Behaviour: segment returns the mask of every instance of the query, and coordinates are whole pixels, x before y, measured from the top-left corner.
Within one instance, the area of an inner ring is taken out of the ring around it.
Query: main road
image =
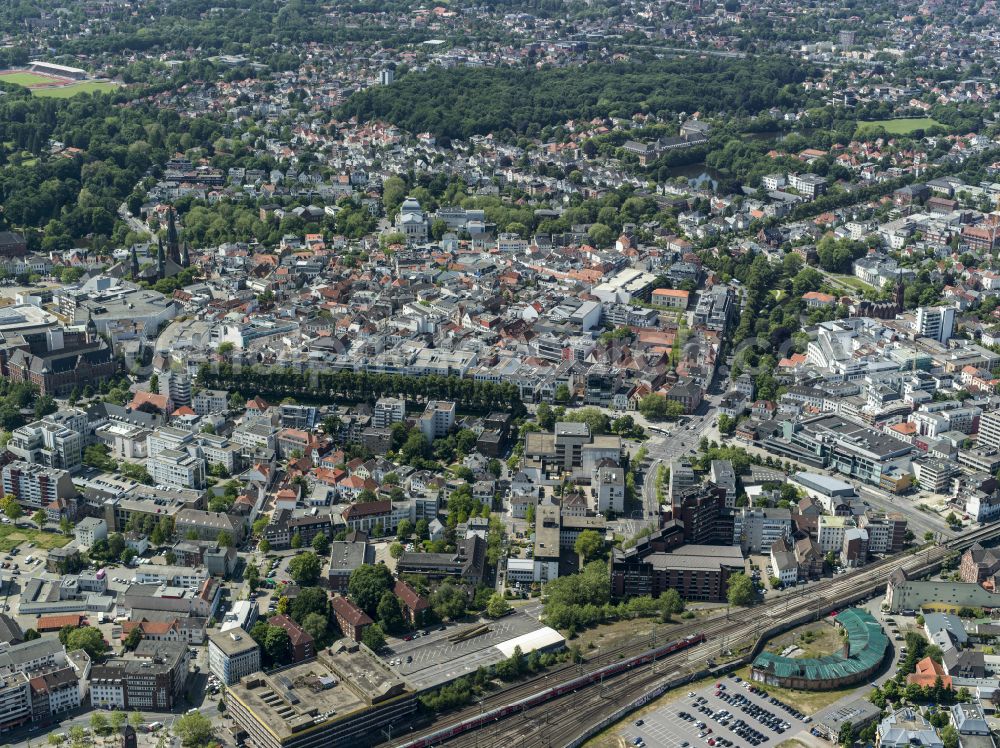
[[[645,475],[642,490],[644,509],[643,519],[647,521],[657,516],[659,512],[659,504],[656,494],[656,484],[659,469],[661,465],[668,467],[672,461],[687,455],[692,457],[697,454],[699,441],[716,423],[719,402],[729,382],[728,376],[721,374],[713,380],[698,412],[675,423],[652,427],[659,429],[666,429],[669,433],[650,430],[651,438],[646,442],[647,455],[652,461]]]

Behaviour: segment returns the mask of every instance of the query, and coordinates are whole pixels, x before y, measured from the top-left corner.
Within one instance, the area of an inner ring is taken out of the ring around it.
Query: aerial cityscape
[[[443,0],[435,5],[402,0],[11,0],[0,7],[0,748],[694,748],[999,748],[1000,720],[1000,8],[994,0],[760,0]]]

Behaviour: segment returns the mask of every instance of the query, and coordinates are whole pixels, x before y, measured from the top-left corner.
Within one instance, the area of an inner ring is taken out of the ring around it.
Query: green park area
[[[0,552],[7,552],[25,542],[31,542],[36,547],[46,550],[65,546],[72,538],[58,532],[47,532],[32,528],[18,527],[11,525],[0,525]]]
[[[868,121],[858,122],[856,135],[866,131],[881,128],[890,134],[899,135],[907,135],[918,130],[926,130],[936,127],[945,127],[943,124],[929,117],[912,118],[902,118]]]

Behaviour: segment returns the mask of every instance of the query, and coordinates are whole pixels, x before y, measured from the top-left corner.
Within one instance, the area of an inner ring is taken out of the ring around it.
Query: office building
[[[611,567],[611,587],[613,599],[624,599],[639,595],[658,596],[668,589],[676,589],[684,600],[693,601],[720,602],[726,599],[728,581],[731,574],[745,571],[745,561],[739,547],[690,545],[676,547],[676,543],[682,542],[679,534],[664,535],[654,542],[638,544],[633,548],[625,550],[617,549],[613,551]]]
[[[772,545],[780,539],[790,539],[794,528],[790,510],[786,508],[749,508],[745,507],[736,510],[733,515],[733,545],[738,545],[746,552],[757,554],[769,554]]]
[[[202,389],[193,395],[191,408],[200,416],[204,416],[217,413],[225,413],[229,406],[229,393],[223,390]]]
[[[357,568],[363,565],[370,565],[375,563],[375,547],[366,541],[333,541],[330,547],[330,563],[327,573],[327,585],[332,592],[346,594],[351,573]]]
[[[104,519],[91,517],[86,517],[77,523],[74,529],[74,534],[80,547],[84,549],[89,549],[96,542],[107,538],[108,534],[107,524]]]
[[[13,429],[6,449],[23,461],[41,466],[74,472],[82,466],[82,458],[88,425],[86,414],[77,410],[52,413],[41,420]]]
[[[667,493],[668,502],[673,507],[680,497],[687,489],[697,485],[698,481],[695,475],[693,468],[690,463],[685,457],[671,462],[669,466],[670,471],[668,480]]]
[[[485,569],[486,541],[476,534],[457,541],[455,551],[450,553],[404,552],[397,562],[397,574],[407,573],[425,575],[430,579],[454,578],[466,583],[479,585],[482,581]]]
[[[187,453],[171,449],[165,449],[158,454],[147,459],[146,468],[155,483],[193,489],[200,489],[205,487],[206,466],[204,459]]]
[[[232,685],[245,676],[258,672],[261,668],[260,648],[254,639],[242,627],[223,632],[209,631],[208,640],[209,670],[226,686]]]

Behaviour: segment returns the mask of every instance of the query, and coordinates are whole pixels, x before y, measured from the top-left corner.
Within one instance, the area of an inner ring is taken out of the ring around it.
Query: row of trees
[[[206,387],[235,388],[250,390],[270,399],[279,400],[289,396],[303,398],[325,398],[340,401],[372,401],[384,396],[402,397],[410,400],[423,401],[435,399],[452,400],[466,407],[476,409],[502,409],[520,413],[523,408],[517,386],[508,383],[498,384],[454,376],[418,376],[379,374],[344,370],[300,372],[290,369],[275,370],[262,367],[234,367],[226,362],[215,368],[205,365],[200,368],[198,376],[199,384]]]

